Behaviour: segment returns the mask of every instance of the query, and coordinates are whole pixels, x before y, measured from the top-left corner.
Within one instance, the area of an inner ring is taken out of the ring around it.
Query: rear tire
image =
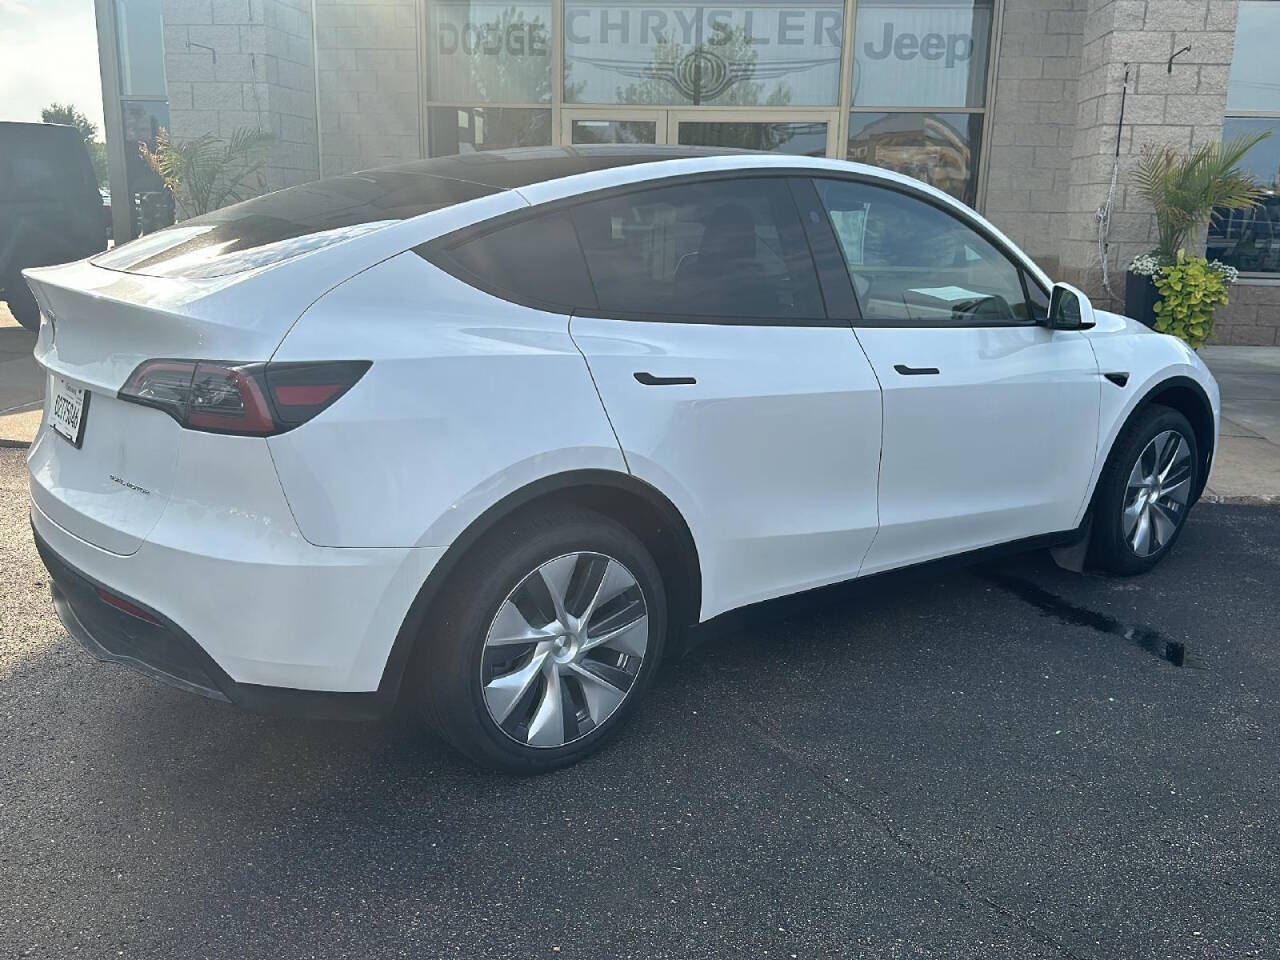
[[[1201,460],[1193,428],[1180,412],[1154,404],[1138,414],[1121,430],[1099,480],[1094,503],[1091,558],[1096,566],[1119,575],[1132,575],[1148,571],[1169,553],[1181,532],[1200,482]]]
[[[415,669],[427,721],[458,750],[481,765],[520,774],[542,773],[569,765],[595,751],[630,719],[662,656],[667,626],[666,596],[659,570],[642,542],[625,528],[601,514],[577,508],[562,508],[501,523],[472,547],[446,585],[442,601],[428,623]]]
[[[15,270],[11,275],[4,278],[4,289],[10,311],[19,324],[30,331],[39,330],[39,310],[35,299],[21,273]]]

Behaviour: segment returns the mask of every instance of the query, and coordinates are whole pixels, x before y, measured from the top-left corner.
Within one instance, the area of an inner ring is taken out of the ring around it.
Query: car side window
[[[687,319],[692,322],[781,323],[825,322],[825,312],[815,270],[790,190],[782,178],[749,178],[695,182],[638,190],[576,205],[572,213],[602,313],[634,319]]]
[[[567,212],[558,211],[526,218],[459,242],[432,259],[461,278],[497,296],[537,308],[568,312],[596,306],[596,300],[571,220]]]
[[[899,191],[855,181],[820,179],[814,181],[841,247],[864,321],[913,325],[961,326],[1034,323],[1036,314],[1024,290],[1020,267],[969,225],[943,209]]]

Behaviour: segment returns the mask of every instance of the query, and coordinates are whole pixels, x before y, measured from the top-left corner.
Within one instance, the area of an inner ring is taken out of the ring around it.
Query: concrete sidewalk
[[[44,378],[32,357],[36,334],[28,331],[17,324],[4,303],[0,301],[0,446],[27,446],[40,425],[44,393]]]
[[[1280,347],[1208,346],[1200,352],[1220,383],[1223,399],[1222,438],[1206,494],[1209,499],[1227,502],[1280,502]],[[36,336],[17,325],[4,304],[0,302],[0,446],[28,446],[40,425],[45,382],[31,356]]]
[[[1219,381],[1222,397],[1221,439],[1206,493],[1207,498],[1223,501],[1253,501],[1280,502],[1280,347],[1205,346],[1199,353]]]

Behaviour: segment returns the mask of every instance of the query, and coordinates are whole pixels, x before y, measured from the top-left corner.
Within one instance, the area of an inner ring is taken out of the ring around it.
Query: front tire
[[[1169,553],[1181,532],[1200,481],[1201,461],[1194,431],[1182,413],[1156,404],[1139,413],[1121,432],[1100,478],[1094,505],[1092,558],[1099,567],[1120,575],[1132,575],[1148,571]]]
[[[666,595],[657,565],[639,539],[611,519],[588,510],[564,508],[500,524],[473,547],[449,581],[437,615],[430,620],[418,669],[426,716],[431,725],[458,750],[482,765],[514,773],[540,773],[566,766],[595,751],[631,717],[661,658],[667,625]]]

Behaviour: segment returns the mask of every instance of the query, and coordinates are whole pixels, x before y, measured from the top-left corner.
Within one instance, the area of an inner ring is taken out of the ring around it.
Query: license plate
[[[60,377],[55,377],[49,424],[55,432],[79,449],[83,440],[87,410],[90,395],[88,391],[72,384]]]

